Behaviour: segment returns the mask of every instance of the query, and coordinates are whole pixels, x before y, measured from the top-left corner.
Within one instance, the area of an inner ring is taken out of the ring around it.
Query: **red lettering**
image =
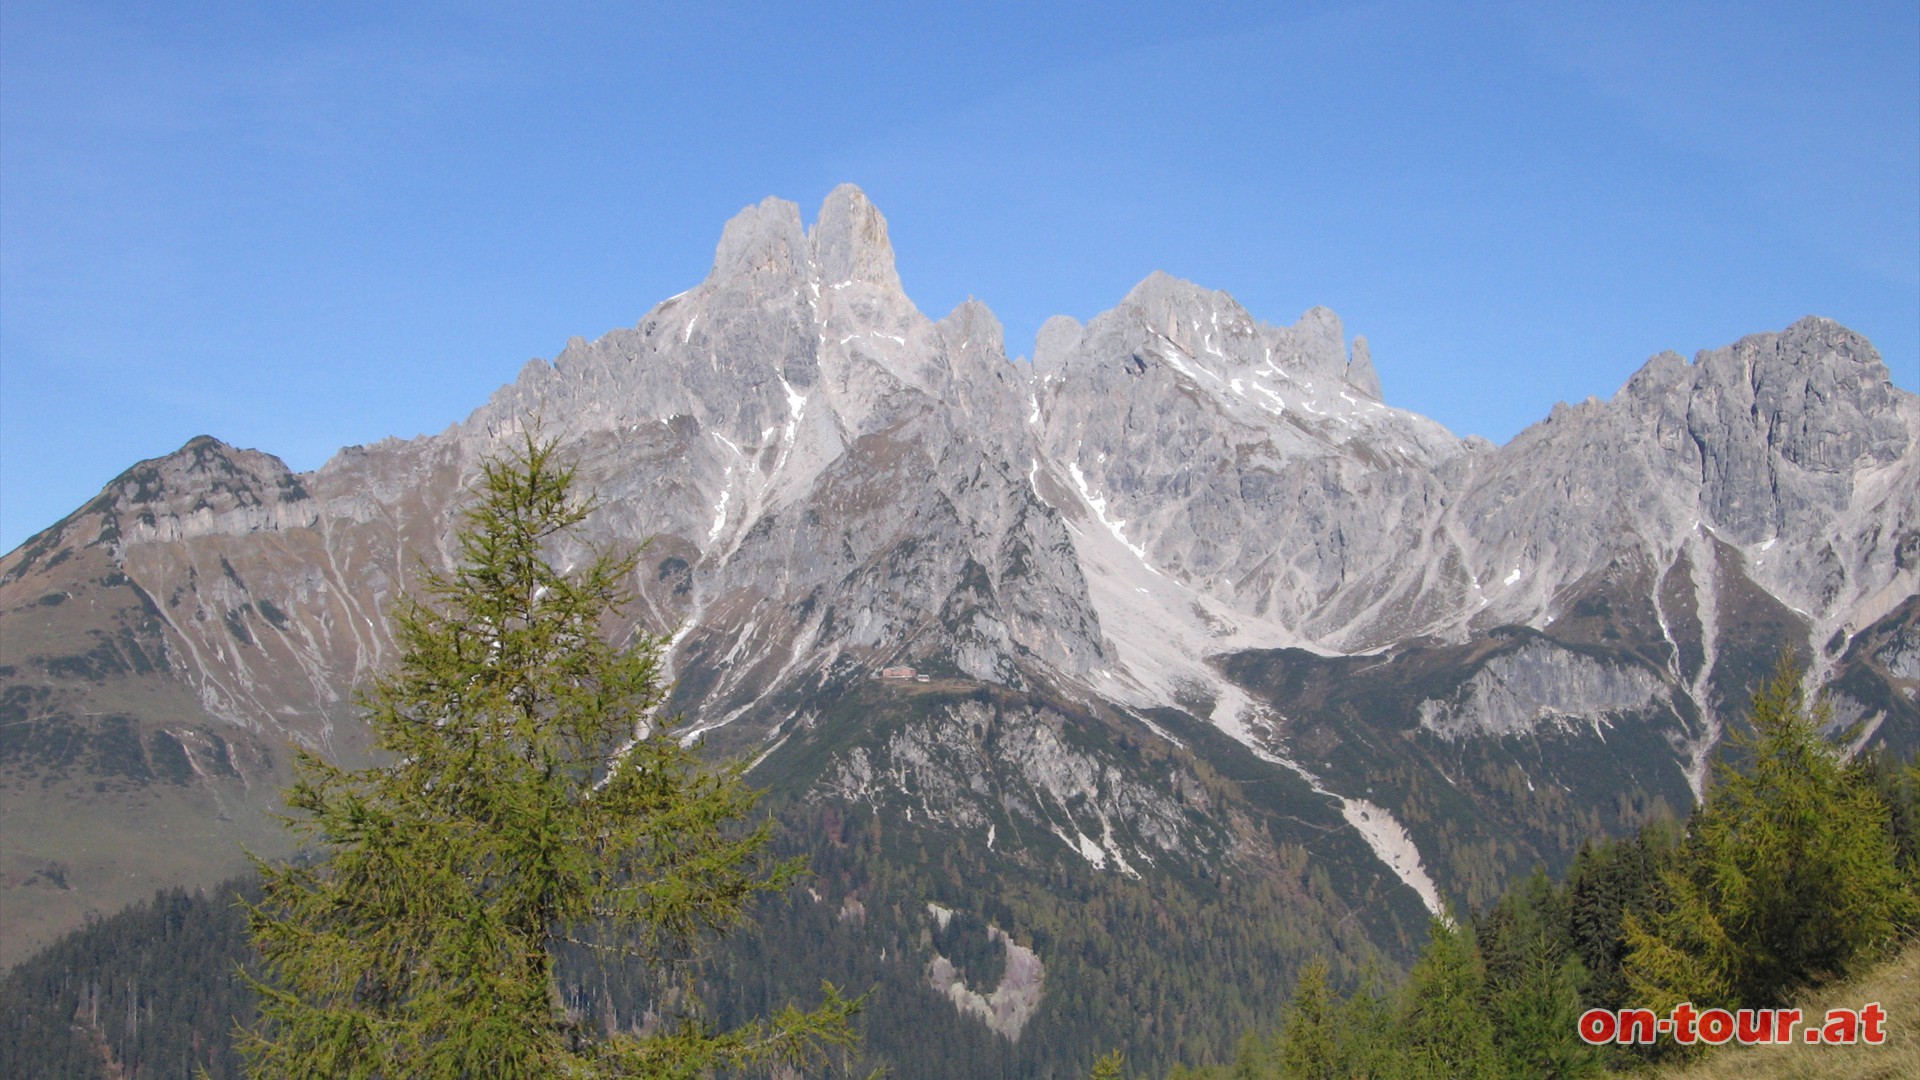
[[[1869,1044],[1876,1045],[1883,1044],[1887,1036],[1882,1026],[1886,1018],[1886,1014],[1879,1002],[1872,1002],[1861,1008],[1860,1015],[1863,1025],[1862,1040]]]
[[[1617,1041],[1623,1044],[1650,1044],[1656,1041],[1657,1025],[1655,1013],[1649,1009],[1626,1009],[1620,1011]],[[1683,1010],[1689,1006],[1682,1005]]]
[[[1852,1009],[1836,1008],[1828,1011],[1826,1020],[1821,1032],[1821,1042],[1831,1044],[1850,1044],[1856,1041],[1859,1025],[1859,1018]]]
[[[1808,1045],[1850,1045],[1861,1041],[1878,1046],[1887,1041],[1887,1014],[1880,1002],[1869,1002],[1858,1010],[1837,1007],[1826,1012],[1823,1019],[1807,1024],[1801,1009],[1695,1009],[1690,1001],[1675,1006],[1665,1019],[1644,1008],[1613,1010],[1594,1008],[1581,1013],[1577,1027],[1579,1036],[1586,1044],[1651,1044],[1670,1034],[1678,1044],[1690,1045],[1697,1041],[1715,1047],[1737,1038],[1740,1044],[1792,1044],[1797,1030]]]
[[[1695,1021],[1697,1015],[1690,1002],[1683,1002],[1675,1007],[1671,1013],[1674,1039],[1682,1045],[1691,1045],[1695,1040]]]
[[[1585,1011],[1579,1019],[1578,1030],[1581,1039],[1590,1044],[1601,1044],[1611,1041],[1616,1034],[1617,1024],[1613,1011],[1596,1008]]]
[[[1733,1036],[1735,1024],[1733,1015],[1726,1010],[1717,1008],[1707,1010],[1699,1015],[1699,1038],[1709,1045],[1719,1045],[1725,1043]]]

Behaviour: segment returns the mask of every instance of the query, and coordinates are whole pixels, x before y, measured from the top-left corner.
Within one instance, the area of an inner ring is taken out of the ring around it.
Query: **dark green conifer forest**
[[[252,960],[241,897],[258,897],[258,885],[249,877],[204,892],[162,891],[151,900],[77,930],[8,972],[0,986],[0,1076],[112,1080],[116,1077],[194,1077],[203,1069],[215,1080],[236,1080],[244,1075],[233,1037],[235,1024],[252,1020],[253,996],[241,968]]]

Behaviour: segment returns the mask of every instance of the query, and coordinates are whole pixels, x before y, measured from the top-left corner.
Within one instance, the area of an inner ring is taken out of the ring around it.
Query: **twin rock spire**
[[[803,230],[798,205],[772,196],[736,214],[725,227],[708,281],[716,282],[751,273],[801,273],[809,262],[816,267],[822,283],[863,282],[890,291],[902,291],[885,219],[857,186],[843,183],[827,196],[812,231]]]
[[[826,197],[812,230],[804,230],[797,204],[772,196],[739,212],[725,226],[707,282],[711,286],[758,274],[813,275],[814,284],[825,287],[857,282],[904,296],[884,217],[855,184],[841,184]],[[1345,382],[1375,400],[1380,400],[1380,386],[1364,338],[1356,338],[1349,355],[1339,320],[1331,311],[1317,307],[1308,312],[1294,332],[1304,339],[1318,339],[1310,350],[1321,363],[1342,375]],[[1130,292],[1127,300],[1162,310],[1187,299],[1212,297],[1206,290],[1156,271]],[[1076,321],[1058,316],[1042,329],[1035,357],[1039,362],[1052,345],[1068,345],[1080,328]],[[1233,303],[1221,293],[1218,300]]]

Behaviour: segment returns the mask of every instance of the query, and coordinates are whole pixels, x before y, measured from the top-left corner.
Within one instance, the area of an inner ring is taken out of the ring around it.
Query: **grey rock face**
[[[928,970],[928,983],[935,992],[947,997],[961,1014],[976,1017],[991,1030],[1012,1042],[1017,1042],[1027,1023],[1037,1011],[1044,992],[1045,968],[1035,951],[1021,945],[998,927],[988,927],[991,940],[1002,944],[1005,962],[1002,980],[990,991],[984,992],[971,988],[957,976],[951,961],[937,953]]]
[[[1378,595],[1409,547],[1419,547],[1440,490],[1434,469],[1463,450],[1439,424],[1383,406],[1348,376],[1367,382],[1365,349],[1350,366],[1338,318],[1315,308],[1290,328],[1261,325],[1229,298],[1157,273],[1077,334],[1068,323],[1049,323],[1040,340],[1035,367],[1043,459],[1066,474],[1067,485],[1152,571],[1169,575],[1254,621],[1276,624],[1297,639],[1349,643],[1366,637]]]
[[[1675,466],[1699,478],[1702,504],[1717,527],[1738,543],[1755,543],[1785,533],[1806,533],[1846,506],[1855,472],[1895,462],[1908,451],[1913,437],[1902,419],[1898,394],[1880,357],[1864,339],[1827,320],[1808,317],[1779,333],[1753,335],[1725,349],[1702,353],[1690,368],[1670,353],[1654,359],[1625,386],[1619,401],[1670,455]]]
[[[1533,624],[1552,614],[1557,593],[1614,551],[1633,547],[1664,569],[1690,549],[1698,566],[1707,536],[1742,552],[1741,570],[1807,619],[1809,638],[1820,640],[1837,628],[1862,626],[1914,591],[1914,578],[1898,566],[1892,538],[1917,527],[1914,488],[1920,481],[1913,449],[1920,422],[1915,399],[1894,389],[1878,356],[1863,339],[1825,320],[1807,319],[1778,334],[1755,335],[1725,349],[1702,353],[1691,366],[1672,353],[1654,357],[1611,401],[1564,407],[1479,463],[1467,479],[1453,515],[1472,540],[1467,555],[1477,581],[1518,571],[1527,582],[1487,597],[1498,618]]]
[[[1376,400],[1383,400],[1380,382],[1370,356],[1370,349],[1365,336],[1356,336],[1352,344],[1351,357],[1345,377],[1349,385],[1354,387],[1370,398]]]
[[[305,485],[277,458],[257,451],[236,449],[202,435],[171,456],[137,466],[116,480],[89,508],[102,514],[133,543],[175,540],[216,533],[243,533],[308,525],[314,512]]]
[[[1610,665],[1550,644],[1532,643],[1516,652],[1497,657],[1473,677],[1451,700],[1429,699],[1421,702],[1418,711],[1420,726],[1450,740],[1469,736],[1525,734],[1544,724],[1601,726],[1612,716],[1664,704],[1668,690],[1644,668]]]
[[[789,275],[801,271],[812,258],[812,249],[803,230],[797,205],[770,196],[757,206],[744,209],[727,223],[718,246],[708,281],[726,281],[757,274]]]
[[[894,292],[901,291],[885,220],[857,187],[843,183],[826,198],[811,238],[814,249],[814,259],[824,279],[832,283],[856,281]]]
[[[1448,743],[1589,723],[1654,706],[1672,711],[1669,740],[1697,772],[1754,655],[1791,642],[1825,658],[1920,592],[1920,399],[1894,388],[1871,345],[1833,322],[1811,318],[1687,360],[1656,355],[1611,399],[1561,407],[1503,447],[1456,437],[1433,421],[1385,404],[1368,346],[1322,307],[1286,327],[1261,323],[1228,295],[1155,273],[1086,325],[1061,316],[1042,326],[1031,366],[1008,362],[1002,326],[975,301],[931,321],[902,292],[884,218],[855,187],[831,193],[809,231],[794,204],[770,198],[728,222],[706,279],[625,327],[530,364],[465,421],[436,436],[346,449],[313,474],[295,475],[269,456],[201,440],[128,473],[53,539],[37,538],[0,564],[0,586],[46,570],[60,543],[89,544],[153,602],[171,672],[219,722],[316,745],[353,744],[352,691],[392,658],[384,613],[423,565],[444,564],[466,485],[481,457],[511,448],[537,416],[602,502],[575,548],[645,546],[634,625],[671,637],[676,709],[736,750],[779,740],[808,701],[888,663],[1116,710],[1171,746],[1152,709],[1188,710],[1347,808],[1361,804],[1288,756],[1286,702],[1261,703],[1225,676],[1228,656],[1283,647],[1326,658],[1478,642],[1502,628],[1527,627],[1544,642],[1495,659],[1452,695],[1427,695],[1388,719]],[[1002,717],[992,756],[965,733],[985,721],[963,711],[830,765],[831,785],[848,798],[911,781],[925,811],[961,828],[1017,819],[1105,869],[1133,869],[1213,841],[1176,779],[1148,784],[1068,738],[1038,708]],[[1880,659],[1894,679],[1913,680],[1913,650],[1900,645]],[[1008,802],[981,799],[972,781],[995,768]],[[1374,841],[1411,837],[1380,807]]]
[[[1166,857],[1195,858],[1223,841],[1204,820],[1189,812],[1175,793],[1196,785],[1191,778],[1173,777],[1172,790],[1144,783],[1065,737],[1066,718],[1047,710],[994,708],[979,702],[966,702],[896,733],[878,753],[859,748],[840,759],[816,796],[881,805],[904,800],[927,819],[944,821],[969,832],[982,832],[999,822],[1006,844],[1017,845],[1016,828],[1053,835],[1093,866],[1136,876]]]
[[[1876,657],[1894,677],[1906,680],[1920,681],[1920,636],[1908,634],[1900,636],[1883,648]]]
[[[1136,706],[1221,695],[1209,657],[1249,646],[1365,651],[1423,636],[1460,642],[1495,625],[1551,626],[1608,565],[1641,566],[1673,650],[1714,652],[1721,563],[1803,615],[1809,639],[1865,625],[1914,591],[1917,558],[1900,561],[1902,537],[1920,533],[1920,407],[1892,386],[1872,346],[1835,324],[1813,318],[1686,361],[1656,356],[1612,400],[1565,407],[1499,449],[1383,404],[1369,350],[1322,307],[1283,328],[1260,323],[1229,296],[1155,273],[1088,325],[1057,317],[1042,328],[1031,367],[1009,363],[998,320],[972,301],[931,322],[902,293],[883,217],[855,187],[832,192],[810,232],[793,204],[770,198],[728,222],[707,279],[626,328],[532,364],[467,421],[434,438],[346,451],[310,478],[229,454],[240,481],[191,473],[191,447],[164,465],[189,503],[141,509],[123,548],[126,562],[161,581],[195,563],[182,545],[219,535],[225,557],[270,605],[339,610],[303,660],[317,710],[387,653],[378,612],[406,582],[406,551],[441,560],[463,477],[479,456],[510,445],[528,416],[545,416],[604,503],[587,542],[652,545],[640,622],[678,636],[677,670],[716,665],[680,702],[711,725],[748,713],[783,686],[894,660],[944,664],[970,677],[1017,687],[1059,677]],[[330,571],[277,570],[287,545],[245,539],[295,535]],[[258,676],[216,649],[200,653],[213,681],[241,685]],[[1713,665],[1675,661],[1675,680],[1693,687]]]

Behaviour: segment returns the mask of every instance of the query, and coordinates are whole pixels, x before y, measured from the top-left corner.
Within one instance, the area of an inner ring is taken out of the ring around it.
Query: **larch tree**
[[[1821,735],[1832,719],[1825,702],[1806,706],[1800,670],[1784,656],[1772,677],[1752,698],[1749,729],[1732,740],[1745,761],[1721,764],[1716,783],[1692,820],[1674,862],[1659,878],[1654,909],[1647,917],[1628,917],[1626,972],[1637,1001],[1661,1011],[1688,999],[1699,1006],[1766,1007],[1782,1004],[1793,991],[1843,976],[1910,925],[1915,908],[1889,832],[1888,809],[1868,777],[1845,766],[1838,749]]]
[[[421,597],[400,600],[392,616],[399,661],[362,699],[383,765],[350,771],[303,751],[289,796],[290,824],[311,844],[309,860],[259,866],[266,888],[249,921],[262,966],[260,1026],[244,1034],[245,1051],[255,1075],[353,1077],[689,1077],[775,1063],[804,1066],[853,1041],[851,1018],[858,1005],[825,985],[823,1004],[722,1031],[699,1020],[692,964],[702,943],[741,924],[754,897],[787,887],[802,867],[769,857],[770,824],[749,822],[757,797],[736,765],[709,769],[658,711],[664,697],[659,638],[609,640],[636,564],[634,556],[601,554],[570,574],[554,566],[555,548],[592,510],[550,442],[528,435],[513,456],[484,464],[457,539],[457,567],[425,574]],[[627,957],[657,980],[656,1015],[644,1030],[603,1033],[562,1007],[555,966],[563,948]]]

